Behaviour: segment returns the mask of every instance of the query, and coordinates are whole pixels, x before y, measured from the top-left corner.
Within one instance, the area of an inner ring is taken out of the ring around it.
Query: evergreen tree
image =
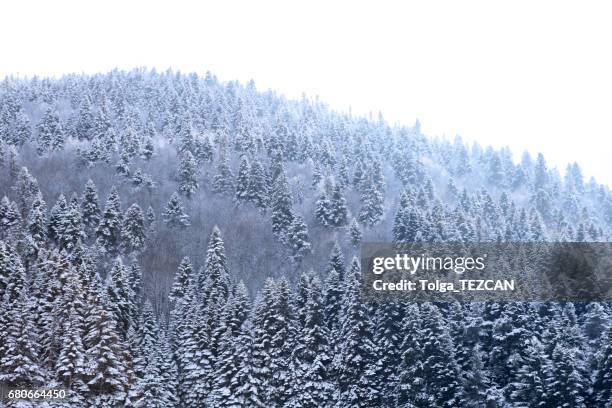
[[[195,160],[191,152],[187,150],[182,154],[178,170],[178,191],[188,198],[191,198],[197,189],[198,185],[196,177],[197,175],[197,169]]]
[[[27,228],[30,235],[37,244],[38,248],[45,245],[47,237],[47,209],[45,201],[43,199],[42,194],[39,193],[33,203],[27,221]]]
[[[551,406],[568,406],[580,408],[587,406],[586,401],[589,385],[588,378],[585,378],[580,367],[584,363],[580,359],[580,355],[577,349],[569,347],[561,343],[555,346],[552,353],[550,366],[548,370],[547,387],[548,404]]]
[[[330,198],[329,215],[329,225],[336,227],[341,227],[346,225],[348,221],[348,210],[346,205],[346,201],[342,194],[341,188],[342,187],[338,184],[334,186],[332,194]]]
[[[240,201],[248,199],[249,193],[249,179],[250,167],[249,162],[246,156],[242,156],[239,168],[236,184],[236,191],[235,196],[236,200]]]
[[[155,149],[154,145],[153,140],[151,137],[147,137],[149,138],[146,138],[145,142],[142,147],[141,154],[141,158],[142,158],[146,161],[150,161],[154,155],[155,153]]]
[[[452,407],[456,406],[462,392],[462,388],[459,379],[459,370],[455,360],[453,342],[449,334],[448,329],[444,324],[442,317],[438,308],[430,303],[424,303],[421,309],[422,324],[420,333],[421,343],[421,351],[423,366],[423,378],[426,392],[430,397],[433,406],[446,407]]]
[[[119,405],[126,399],[130,377],[128,365],[126,346],[116,331],[113,314],[99,307],[90,313],[86,324],[88,328],[84,337],[86,348],[87,364],[85,368],[87,383],[89,390],[88,396],[93,406],[110,407]]]
[[[291,353],[294,348],[295,331],[294,312],[291,300],[292,296],[287,280],[282,279],[278,282],[268,279],[261,294],[261,298],[255,308],[253,317],[254,331],[254,348],[253,353],[259,367],[258,376],[261,380],[263,395],[259,398],[267,406],[283,406],[292,396],[289,381],[291,377],[290,366]]]
[[[272,187],[271,195],[272,229],[273,233],[282,240],[286,240],[286,235],[294,218],[292,207],[292,200],[287,179],[283,170],[279,174]]]
[[[134,315],[133,310],[135,306],[133,302],[134,297],[131,292],[131,288],[128,281],[127,270],[120,257],[117,258],[107,276],[106,291],[106,295],[109,309],[113,312],[114,321],[116,324],[114,328],[125,339],[129,329],[134,323],[131,318]]]
[[[384,212],[383,208],[384,198],[382,194],[378,189],[372,177],[367,177],[363,183],[361,200],[362,206],[358,218],[359,222],[370,227],[377,225],[381,220]]]
[[[219,163],[217,169],[217,173],[214,178],[213,185],[213,192],[220,194],[228,195],[231,194],[234,187],[233,180],[234,177],[229,165],[227,155],[222,154],[219,159]]]
[[[121,233],[121,245],[125,253],[138,252],[144,249],[146,241],[146,236],[144,215],[140,207],[136,204],[132,204],[127,210],[123,219],[123,223]]]
[[[292,397],[289,403],[289,407],[319,407],[331,403],[333,386],[330,380],[330,366],[332,359],[332,350],[333,344],[330,344],[330,336],[324,321],[324,305],[322,295],[322,286],[319,278],[313,278],[308,280],[304,288],[305,292],[305,298],[301,309],[297,310],[298,314],[303,315],[303,324],[296,335],[299,340],[291,355],[291,372],[293,376],[291,381],[293,386]]]
[[[268,202],[268,186],[264,169],[260,162],[255,160],[250,167],[249,182],[247,193],[248,200],[254,203],[256,207],[265,210]]]
[[[59,238],[60,242],[60,247],[70,251],[74,249],[79,241],[85,239],[85,235],[83,228],[82,218],[78,201],[72,201],[63,220],[61,230],[61,234]]]
[[[202,137],[197,137],[195,140],[194,151],[194,155],[198,163],[211,162],[213,158],[213,149],[212,144],[208,136],[204,136]]]
[[[353,218],[350,225],[348,233],[351,245],[355,248],[358,248],[361,242],[363,234],[358,224],[356,219]]]
[[[92,236],[101,219],[101,211],[99,205],[99,201],[97,189],[93,181],[89,179],[85,186],[81,202],[82,219],[85,230],[88,236]]]
[[[319,222],[326,227],[331,225],[331,203],[326,194],[322,193],[318,199],[315,204],[315,215]]]
[[[327,326],[330,330],[333,336],[339,336],[338,330],[339,328],[344,294],[345,274],[346,274],[342,252],[337,242],[333,248],[330,257],[329,265],[327,269],[328,274],[326,282],[325,303],[325,317]]]
[[[373,336],[374,332],[373,326],[369,316],[370,312],[363,301],[360,284],[361,273],[357,263],[347,280],[347,292],[344,302],[344,310],[341,323],[338,350],[333,362],[334,370],[337,376],[338,393],[337,400],[348,406],[380,406],[380,391],[375,386],[374,378],[380,369],[377,356],[378,352]]]
[[[190,224],[189,216],[184,212],[183,206],[177,193],[173,193],[164,210],[162,214],[163,219],[164,223],[171,227],[177,227],[184,228],[189,226]]]
[[[66,220],[68,212],[68,205],[65,198],[63,194],[60,194],[55,204],[52,208],[50,212],[48,223],[48,230],[47,234],[49,238],[56,243],[59,244],[60,240],[64,233],[64,228],[66,224]]]
[[[212,305],[219,300],[225,301],[228,297],[230,289],[230,280],[224,243],[222,238],[220,229],[216,226],[214,226],[209,239],[206,255],[206,261],[204,275],[199,277],[198,287],[200,288],[204,301]]]
[[[50,151],[55,150],[59,150],[63,148],[65,136],[61,125],[58,113],[51,107],[49,107],[37,127],[38,129],[38,140],[37,153],[41,156]]]
[[[297,264],[305,255],[311,251],[311,245],[308,236],[308,229],[302,217],[298,215],[294,215],[294,218],[289,228],[286,239],[288,245],[291,249],[292,257]]]
[[[63,337],[61,342],[59,355],[55,369],[55,373],[58,380],[65,386],[77,392],[85,392],[87,388],[84,382],[85,376],[85,351],[82,338],[84,330],[84,325],[83,316],[77,311],[74,305],[70,309],[69,318],[64,322],[63,333]]]
[[[117,254],[121,239],[121,230],[123,219],[123,215],[121,209],[121,203],[117,189],[113,185],[107,200],[104,212],[96,230],[97,241],[99,246],[107,253],[112,256]]]
[[[173,302],[177,302],[185,297],[188,289],[189,289],[192,283],[193,271],[193,267],[190,261],[189,257],[184,257],[181,262],[175,275],[173,284],[172,289],[169,295],[169,299]]]
[[[41,369],[38,363],[36,350],[37,346],[33,337],[34,332],[28,302],[27,289],[23,288],[18,291],[17,298],[10,297],[8,292],[4,294],[2,305],[3,315],[0,319],[0,327],[2,331],[0,335],[0,381],[14,387],[33,387],[42,385],[44,379],[41,373]]]

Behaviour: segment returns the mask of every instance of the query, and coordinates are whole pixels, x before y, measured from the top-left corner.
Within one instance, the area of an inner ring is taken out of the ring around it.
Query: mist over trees
[[[360,242],[531,241],[609,241],[612,234],[612,191],[592,179],[586,180],[575,162],[562,173],[550,167],[542,154],[515,159],[509,150],[423,136],[418,122],[412,127],[391,125],[382,118],[358,117],[334,111],[316,99],[289,100],[271,91],[258,91],[253,83],[220,82],[213,76],[141,69],[100,74],[26,79],[7,77],[0,84],[0,383],[14,388],[64,387],[69,390],[69,399],[45,406],[96,407],[610,407],[612,399],[612,306],[608,303],[464,303],[414,304],[365,302],[361,290]],[[41,406],[4,400],[0,406]]]

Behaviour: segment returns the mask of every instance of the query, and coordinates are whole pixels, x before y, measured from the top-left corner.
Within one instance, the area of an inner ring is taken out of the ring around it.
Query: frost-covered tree
[[[294,217],[292,206],[292,200],[288,182],[283,169],[279,174],[273,184],[270,196],[270,204],[272,215],[272,231],[279,239],[284,240],[290,226],[293,221]]]
[[[146,242],[146,232],[144,215],[138,204],[132,204],[126,212],[123,218],[123,222],[121,232],[121,248],[127,253],[142,251],[144,249]]]
[[[359,222],[370,227],[377,225],[381,221],[384,211],[384,199],[383,195],[379,190],[372,177],[367,177],[362,184],[361,209],[358,216]]]
[[[123,222],[123,215],[121,209],[121,203],[117,189],[113,186],[109,194],[102,217],[96,230],[97,243],[104,251],[110,255],[116,255],[118,251],[121,240],[121,230]]]
[[[187,292],[192,284],[193,274],[193,267],[190,261],[189,257],[184,257],[178,267],[178,269],[175,275],[173,284],[172,289],[169,295],[169,299],[175,303],[182,299],[186,296]]]
[[[356,219],[354,217],[350,225],[348,233],[349,239],[351,244],[354,248],[358,248],[361,242],[363,235],[363,234]]]
[[[219,194],[223,194],[228,195],[232,194],[234,187],[234,183],[233,181],[234,177],[230,167],[227,155],[223,154],[219,159],[219,162],[217,168],[217,172],[214,177],[213,186],[213,192]]]
[[[195,160],[191,152],[187,150],[182,154],[179,165],[178,172],[178,190],[180,193],[188,198],[192,197],[198,187],[197,176],[197,169]]]
[[[254,348],[253,353],[259,372],[263,392],[260,399],[267,406],[283,406],[291,397],[291,389],[289,380],[291,376],[290,365],[292,351],[294,347],[295,331],[295,313],[291,301],[292,295],[287,281],[283,279],[277,282],[269,278],[254,309],[253,322]]]
[[[311,251],[311,246],[308,235],[308,229],[302,217],[295,214],[293,220],[289,228],[286,239],[288,245],[291,249],[292,257],[295,262],[299,262],[305,255]]]
[[[45,113],[37,127],[38,133],[38,140],[37,153],[41,156],[51,150],[61,150],[64,145],[65,136],[61,125],[58,113],[53,107],[49,107]]]
[[[185,212],[181,201],[177,193],[173,193],[164,210],[162,213],[164,223],[171,227],[177,227],[184,228],[190,225],[189,216]]]
[[[91,237],[95,231],[96,227],[100,224],[101,214],[97,189],[93,181],[89,179],[86,184],[81,201],[81,208],[83,224],[87,235]]]
[[[268,183],[267,185],[265,170],[259,161],[255,160],[250,166],[249,183],[247,193],[248,200],[254,203],[256,207],[265,210],[268,202]]]
[[[242,156],[239,167],[238,174],[236,182],[236,189],[235,196],[236,200],[240,201],[248,199],[249,187],[250,182],[249,179],[250,169],[250,165],[248,160],[246,156]]]

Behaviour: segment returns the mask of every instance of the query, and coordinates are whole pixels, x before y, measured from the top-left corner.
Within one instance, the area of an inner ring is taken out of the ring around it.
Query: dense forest
[[[548,165],[542,154],[514,159],[510,151],[422,135],[418,121],[413,127],[388,124],[383,117],[361,117],[334,111],[317,99],[290,100],[271,91],[259,92],[253,83],[221,82],[214,76],[140,69],[93,75],[69,75],[59,78],[5,78],[0,84],[0,371],[0,382],[13,389],[67,388],[68,398],[56,401],[0,400],[0,406],[131,407],[612,407],[612,303],[431,303],[371,302],[363,300],[359,254],[360,242],[610,241],[612,234],[612,193],[609,187],[584,179],[578,163],[570,164],[562,173]]]

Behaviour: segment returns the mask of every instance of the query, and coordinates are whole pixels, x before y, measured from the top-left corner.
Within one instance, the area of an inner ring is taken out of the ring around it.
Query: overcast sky
[[[569,161],[579,161],[586,176],[594,175],[598,180],[612,185],[612,23],[612,3],[605,1],[412,1],[245,1],[191,2],[119,1],[18,1],[4,1],[0,8],[0,76],[18,73],[22,75],[107,71],[116,66],[127,69],[142,66],[202,72],[210,70],[223,80],[247,80],[253,78],[260,89],[272,88],[289,96],[316,95],[336,109],[352,107],[353,113],[381,112],[390,121],[411,124],[419,117],[425,134],[455,136],[497,146],[509,145],[518,157],[525,148],[534,153],[542,151],[550,163],[563,169]]]

